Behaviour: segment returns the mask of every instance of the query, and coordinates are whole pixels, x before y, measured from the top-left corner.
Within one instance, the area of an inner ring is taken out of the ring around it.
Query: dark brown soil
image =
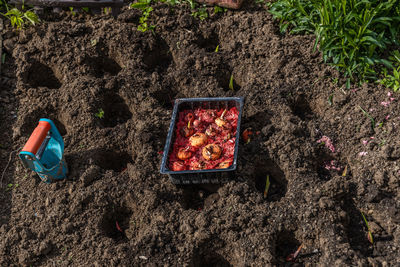
[[[109,16],[47,15],[41,25],[19,32],[7,31],[3,34],[6,62],[2,66],[0,100],[0,172],[4,171],[11,152],[20,150],[42,116],[55,120],[64,138],[70,172],[68,179],[48,185],[41,182],[33,172],[24,168],[14,152],[1,184],[0,201],[0,266],[137,266],[141,265],[166,266],[395,266],[400,264],[400,208],[399,181],[400,173],[399,96],[386,107],[380,103],[388,100],[387,91],[373,83],[347,90],[340,86],[344,81],[334,69],[322,63],[321,55],[312,49],[314,40],[311,36],[280,35],[277,25],[264,8],[246,4],[242,10],[215,15],[203,21],[193,18],[189,9],[158,4],[151,17],[157,27],[155,33],[137,31],[139,12],[127,9],[115,19]],[[171,115],[173,99],[180,97],[214,97],[218,96],[245,96],[245,103],[242,130],[250,126],[255,134],[249,144],[240,146],[239,167],[234,180],[224,185],[177,187],[158,171]],[[317,141],[324,135],[330,137],[337,151],[333,153]],[[323,168],[331,160],[348,169],[347,174]],[[303,247],[296,263],[285,263],[286,257],[297,249],[301,243]],[[368,243],[366,226],[362,219],[361,211],[366,215],[374,238],[374,244]],[[266,200],[263,196],[267,174],[272,183]],[[375,130],[360,108],[369,112],[376,122]],[[235,92],[228,88],[230,75],[234,76]],[[100,108],[106,113],[103,119],[94,116]],[[219,53],[213,52],[219,44]]]

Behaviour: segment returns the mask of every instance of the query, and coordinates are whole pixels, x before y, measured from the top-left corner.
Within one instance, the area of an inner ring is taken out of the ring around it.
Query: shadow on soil
[[[60,80],[57,76],[57,70],[38,61],[34,61],[28,69],[27,72],[27,77],[25,81],[27,83],[32,87],[35,88],[42,87],[46,87],[50,89],[56,89],[60,88],[62,84],[61,84]]]
[[[143,58],[143,62],[145,66],[145,69],[150,72],[156,72],[160,73],[166,71],[172,62],[173,61],[172,57],[170,53],[170,49],[168,45],[161,37],[157,37],[156,44],[154,47],[148,49],[145,53]]]
[[[284,197],[287,191],[287,181],[283,172],[278,165],[273,162],[273,161],[269,159],[265,159],[256,163],[253,174],[254,180],[254,186],[263,196],[266,189],[267,177],[269,177],[269,181],[270,183],[269,188],[267,194],[266,200],[271,202],[278,201],[283,197]]]
[[[189,266],[195,267],[210,266],[228,267],[233,265],[228,262],[222,255],[217,252],[225,246],[223,241],[217,237],[217,239],[207,240],[202,243],[196,248],[194,250],[191,264]]]
[[[216,184],[201,184],[203,185],[185,186],[178,186],[178,188],[181,188],[183,193],[182,196],[181,204],[184,209],[188,209],[199,210],[206,209],[209,207],[219,199],[219,195],[217,192],[222,185]]]
[[[109,92],[103,96],[100,102],[94,112],[96,114],[97,120],[102,127],[114,127],[118,125],[126,122],[132,118],[132,114],[129,109],[123,98],[114,92]]]
[[[128,208],[113,204],[106,208],[106,209],[100,222],[99,228],[104,235],[111,238],[115,241],[126,241],[128,240],[126,236],[125,232],[129,227],[129,222],[132,212]]]
[[[341,209],[345,211],[347,215],[347,219],[344,224],[344,228],[351,248],[358,253],[359,253],[364,257],[368,257],[372,255],[373,249],[372,245],[368,242],[367,235],[368,231],[362,216],[360,209],[357,208],[353,199],[349,197],[340,202]]]
[[[288,262],[287,257],[291,254],[295,252],[301,244],[295,237],[295,233],[292,231],[285,230],[278,233],[276,239],[276,247],[275,252],[276,262],[277,266],[304,266],[304,264],[302,263],[294,263]]]

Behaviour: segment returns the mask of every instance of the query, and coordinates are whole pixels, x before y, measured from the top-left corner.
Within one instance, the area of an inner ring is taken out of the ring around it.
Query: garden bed
[[[6,31],[3,35],[6,58],[2,67],[0,99],[0,173],[6,166],[11,152],[21,148],[42,116],[55,122],[65,141],[65,157],[70,170],[68,179],[49,185],[42,183],[32,171],[25,169],[14,154],[3,179],[0,197],[0,265],[70,266],[184,265],[257,266],[284,265],[287,257],[303,244],[297,263],[307,266],[383,265],[399,263],[400,240],[399,185],[400,170],[399,97],[374,84],[343,88],[344,81],[334,69],[322,63],[321,55],[313,50],[314,39],[310,36],[280,35],[278,26],[263,7],[245,3],[242,11],[219,13],[201,21],[191,16],[190,9],[157,4],[152,14],[156,26],[155,33],[137,31],[140,12],[126,9],[117,17],[61,14],[47,16],[44,23],[20,32]],[[179,98],[243,96],[245,100],[241,129],[252,128],[249,143],[240,142],[236,179],[225,184],[175,187],[159,170],[174,101]],[[374,239],[373,245],[367,240],[367,229],[360,211],[366,215]],[[270,182],[268,194],[264,196],[267,175]]]

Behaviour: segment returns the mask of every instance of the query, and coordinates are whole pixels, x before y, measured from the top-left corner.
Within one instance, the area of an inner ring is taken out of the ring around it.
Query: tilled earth
[[[140,265],[213,266],[394,266],[400,264],[400,206],[399,183],[400,172],[399,97],[374,84],[344,89],[343,80],[335,70],[323,63],[321,55],[313,50],[313,36],[281,35],[276,23],[264,8],[247,3],[241,11],[229,11],[201,21],[193,17],[189,8],[157,4],[150,20],[157,26],[154,33],[137,31],[139,11],[126,9],[115,19],[106,15],[96,16],[63,14],[44,16],[40,26],[17,32],[7,29],[3,34],[6,59],[2,66],[0,100],[0,173],[11,159],[1,182],[0,201],[0,265],[53,266],[136,266]],[[249,144],[240,143],[239,152],[239,167],[232,181],[222,185],[176,186],[158,171],[170,121],[173,100],[182,97],[216,97],[220,96],[244,96],[245,102],[242,129],[251,128],[254,133]],[[17,155],[42,116],[55,121],[65,141],[65,156],[71,171],[67,179],[49,185],[41,182],[33,172],[24,168]],[[303,243],[302,249],[296,263],[288,263],[285,259]],[[374,240],[372,245],[367,238],[367,228],[360,212],[366,215]],[[272,182],[267,198],[263,197],[267,174]],[[95,116],[99,109],[104,109],[104,119]],[[234,78],[234,91],[229,89],[231,73]]]

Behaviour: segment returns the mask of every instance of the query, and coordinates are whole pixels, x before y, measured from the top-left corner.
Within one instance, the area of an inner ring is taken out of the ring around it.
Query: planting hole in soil
[[[61,87],[61,83],[59,79],[57,77],[57,72],[56,72],[50,67],[38,61],[34,61],[31,65],[27,71],[27,78],[26,82],[32,87],[35,88],[42,87],[46,87],[50,89],[57,89]]]
[[[171,109],[173,105],[173,102],[177,94],[176,92],[175,92],[167,86],[161,90],[159,90],[151,94],[163,108],[167,109]]]
[[[196,42],[198,46],[204,49],[205,49],[206,52],[215,52],[217,47],[219,44],[219,39],[216,33],[214,32],[212,32],[210,36],[207,37],[202,35],[201,34],[197,41],[198,42]]]
[[[233,74],[233,72],[226,68],[221,68],[215,75],[217,79],[219,87],[223,89],[225,91],[233,91],[231,90],[237,91],[241,89],[241,86],[238,82],[237,84],[237,80]]]
[[[287,181],[282,170],[274,163],[270,160],[265,160],[265,165],[259,165],[256,167],[253,175],[255,184],[255,188],[264,196],[265,194],[267,179],[269,177],[270,186],[269,186],[266,199],[268,201],[278,201],[285,196],[287,189]]]
[[[67,133],[66,127],[65,126],[60,120],[56,119],[50,119],[53,121],[61,136],[65,136]]]
[[[200,211],[210,206],[219,199],[218,190],[221,186],[216,184],[212,184],[208,185],[204,184],[200,186],[183,186],[183,198],[181,203],[183,208],[187,210],[187,209],[191,209],[195,210]]]
[[[361,212],[355,205],[354,201],[349,197],[341,202],[341,208],[345,211],[347,215],[347,219],[344,225],[349,242],[352,249],[357,252],[362,254],[364,257],[368,257],[372,255],[373,250],[373,246],[369,242],[367,236],[367,229],[362,217]]]
[[[98,78],[102,78],[106,75],[108,74],[114,76],[118,74],[121,70],[122,69],[118,63],[114,60],[105,56],[100,56],[96,57],[90,57],[85,60],[85,63],[91,67],[93,72],[93,75]]]
[[[208,266],[229,267],[234,266],[228,262],[218,251],[224,245],[222,239],[217,239],[213,240],[209,240],[200,244],[193,252],[193,254],[191,266],[197,267]]]
[[[145,68],[150,72],[163,72],[167,70],[172,61],[172,56],[170,55],[169,48],[166,42],[158,37],[156,46],[151,49],[148,50],[145,54],[143,58],[143,63],[145,64]]]
[[[336,160],[333,153],[329,151],[324,142],[316,143],[315,155],[312,156],[310,160],[310,164],[318,175],[319,178],[323,181],[329,181],[333,176],[338,175],[342,175],[346,164],[344,161],[343,163],[338,160]],[[351,170],[347,167],[346,176],[351,176]]]
[[[284,231],[279,232],[276,238],[276,246],[275,250],[276,262],[279,266],[284,265],[287,261],[288,256],[295,252],[298,249],[301,244],[295,237],[295,233],[292,231],[282,230]],[[298,266],[303,266],[303,264],[302,264]]]
[[[55,114],[55,108],[53,107],[47,107],[43,108],[39,108],[34,110],[28,114],[27,115],[23,120],[22,126],[20,127],[21,131],[21,133],[25,136],[30,136],[34,130],[37,126],[40,119],[44,117],[44,114],[46,114],[47,118],[53,121],[60,134],[63,136],[67,134],[67,131],[65,125],[59,119],[57,119],[61,117],[56,115],[58,114]]]
[[[296,96],[292,96],[289,100],[290,105],[289,105],[293,113],[293,114],[297,116],[303,120],[305,120],[311,117],[313,113],[311,108],[304,94],[301,94]]]
[[[132,213],[129,209],[115,205],[111,205],[113,206],[107,208],[100,222],[99,228],[105,236],[111,238],[116,241],[120,241],[126,239],[125,231],[129,228],[129,223]]]
[[[114,127],[120,124],[127,122],[132,117],[132,113],[130,112],[129,108],[122,97],[115,93],[107,93],[104,97],[102,102],[94,112],[98,114],[99,110],[103,110],[103,116],[96,115],[98,122],[104,127]]]
[[[93,157],[95,165],[99,166],[100,167],[105,170],[112,170],[116,172],[121,172],[125,170],[127,166],[128,163],[132,163],[132,159],[130,155],[126,152],[124,151],[118,152],[110,150],[100,150],[95,153]]]

